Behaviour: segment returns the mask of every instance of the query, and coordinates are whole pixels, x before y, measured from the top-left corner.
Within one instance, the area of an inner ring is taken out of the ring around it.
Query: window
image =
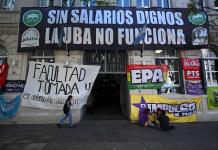
[[[142,7],[149,8],[150,6],[150,0],[137,0],[137,7]]]
[[[91,1],[86,2],[88,1],[81,1],[81,7],[89,7],[96,6],[96,0],[89,0]]]
[[[157,0],[157,7],[167,8],[171,7],[170,6],[169,0]]]
[[[5,47],[1,45],[0,46],[0,56],[6,56],[6,52],[7,52]]]
[[[44,62],[54,63],[55,62],[54,55],[55,57],[54,52],[54,50],[35,50],[31,52],[31,57],[30,55],[29,61],[33,61]]]
[[[206,49],[202,49],[203,59],[205,74],[206,82],[207,86],[217,86],[218,84],[218,58],[215,53],[211,50]]]
[[[74,2],[74,0],[62,0],[62,7],[72,7]]]
[[[3,5],[3,10],[13,10],[14,8],[15,0],[4,0]]]
[[[53,0],[40,0],[40,7],[48,7],[53,6]]]
[[[215,2],[215,9],[218,9],[218,0],[215,0],[214,4]]]
[[[117,73],[124,74],[126,73],[127,57],[127,53],[124,51],[85,51],[84,56],[84,61],[83,61],[85,65],[97,65],[101,66],[100,73]]]
[[[181,83],[180,78],[181,80],[179,69],[180,71],[179,58],[177,57],[177,53],[176,51],[168,50],[156,50],[155,61],[156,61],[156,65],[162,65],[164,64],[168,66],[168,77],[166,82],[161,89],[158,89],[158,92],[159,94],[164,93],[180,93]]]
[[[130,7],[130,0],[117,0],[117,6],[122,7]]]

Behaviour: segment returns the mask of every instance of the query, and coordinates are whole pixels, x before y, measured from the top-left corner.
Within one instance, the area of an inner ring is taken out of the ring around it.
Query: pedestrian
[[[58,124],[56,125],[60,128],[61,128],[64,122],[68,117],[69,119],[69,125],[70,127],[74,127],[76,125],[73,125],[72,118],[72,114],[70,109],[71,107],[71,102],[73,98],[72,94],[71,96],[70,94],[65,102],[63,109],[64,114],[60,119]]]
[[[175,128],[174,126],[170,125],[170,120],[168,116],[166,115],[166,111],[164,110],[162,110],[160,115],[159,115],[158,119],[160,123],[160,129],[165,130],[163,131],[168,131]]]

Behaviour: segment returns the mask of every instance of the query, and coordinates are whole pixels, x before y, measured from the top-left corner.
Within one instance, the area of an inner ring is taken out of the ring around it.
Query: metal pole
[[[144,46],[144,42],[143,40],[143,45],[141,51],[141,57],[143,57],[143,52],[144,48],[145,44]]]

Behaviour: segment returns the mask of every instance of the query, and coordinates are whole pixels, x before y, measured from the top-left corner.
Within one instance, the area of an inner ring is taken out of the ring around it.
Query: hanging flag
[[[141,29],[138,35],[135,39],[133,45],[134,43],[134,46],[138,44],[140,41],[144,39],[146,32],[147,24],[145,24]]]
[[[2,119],[6,119],[11,118],[15,116],[16,116],[18,109],[20,101],[20,96],[15,97],[14,99],[10,101],[3,98],[5,97],[1,96],[0,97],[0,120]]]

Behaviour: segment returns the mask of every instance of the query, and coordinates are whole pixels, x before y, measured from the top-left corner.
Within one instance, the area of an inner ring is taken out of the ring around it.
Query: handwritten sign
[[[72,66],[54,63],[49,63],[29,62],[29,69],[28,76],[25,88],[22,97],[23,98],[22,105],[25,106],[40,108],[47,109],[62,109],[62,106],[69,94],[73,96],[72,108],[76,109],[80,108],[85,104],[93,86],[96,77],[100,68],[99,66],[74,65]]]

